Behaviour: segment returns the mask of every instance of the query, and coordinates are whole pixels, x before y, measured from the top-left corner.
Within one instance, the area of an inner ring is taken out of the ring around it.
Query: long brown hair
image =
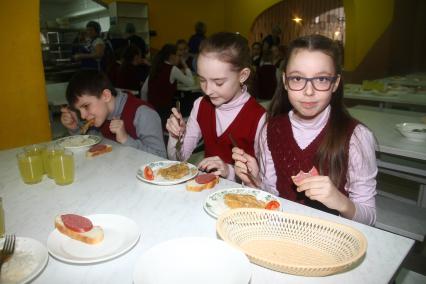
[[[169,59],[172,54],[176,55],[177,49],[176,45],[172,44],[165,44],[158,53],[154,56],[151,67],[149,76],[150,80],[151,80],[157,77],[157,76],[161,71],[161,67],[163,66],[164,62],[165,61]]]
[[[343,80],[341,79],[338,87],[331,97],[330,103],[331,109],[327,132],[315,156],[315,162],[319,167],[320,173],[324,173],[327,168],[328,174],[333,183],[339,188],[342,178],[346,173],[346,163],[347,159],[346,142],[349,134],[348,130],[353,119],[347,110],[343,103]],[[336,74],[341,76],[342,70],[342,57],[341,50],[337,43],[326,37],[319,35],[311,35],[309,36],[301,37],[293,41],[289,47],[286,58],[288,59],[285,64],[285,71],[292,54],[299,49],[305,49],[311,51],[320,51],[331,57],[334,63]],[[289,100],[287,92],[283,86],[280,91],[275,94],[268,109],[267,121],[281,114],[286,114],[293,108]]]

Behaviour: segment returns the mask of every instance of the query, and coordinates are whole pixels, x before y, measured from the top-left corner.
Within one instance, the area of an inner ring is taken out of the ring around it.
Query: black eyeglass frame
[[[286,81],[285,83],[290,90],[295,91],[299,91],[303,90],[306,86],[308,82],[311,82],[312,87],[317,91],[329,91],[332,87],[334,83],[335,83],[339,76],[338,75],[336,76],[315,76],[317,77],[308,78],[300,76],[286,76]],[[325,78],[329,80],[330,84],[328,88],[326,89],[319,89],[315,86],[314,79]],[[304,80],[305,82],[305,84],[299,89],[295,89],[290,87],[289,79],[293,79],[291,78],[299,78]]]

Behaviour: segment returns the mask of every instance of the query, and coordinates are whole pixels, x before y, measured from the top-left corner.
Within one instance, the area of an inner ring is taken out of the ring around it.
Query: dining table
[[[64,186],[55,185],[54,181],[45,176],[39,184],[27,185],[21,180],[15,156],[22,148],[9,149],[0,151],[0,192],[5,213],[6,233],[14,233],[18,237],[33,238],[46,246],[48,238],[54,229],[54,221],[57,214],[73,213],[85,216],[96,214],[114,214],[126,217],[134,221],[140,229],[140,238],[131,250],[110,260],[91,264],[71,264],[50,256],[47,265],[35,279],[33,283],[133,283],[133,273],[138,259],[152,247],[168,240],[186,237],[201,237],[213,239],[219,239],[216,230],[216,219],[207,214],[203,207],[206,198],[213,192],[223,189],[241,187],[239,183],[221,178],[215,188],[199,192],[190,192],[185,189],[185,183],[170,185],[158,185],[145,182],[137,178],[137,173],[141,166],[151,162],[163,160],[163,158],[107,140],[103,140],[114,147],[112,152],[93,158],[87,158],[84,150],[74,152],[75,168],[75,178],[72,184]],[[365,256],[360,263],[350,269],[333,275],[321,277],[309,277],[292,275],[271,270],[251,263],[251,284],[269,283],[388,283],[394,278],[414,243],[411,239],[404,237],[283,199],[279,197],[283,214],[291,213],[314,217],[349,226],[358,230],[364,235],[368,243]]]
[[[425,109],[426,105],[426,91],[418,92],[411,88],[405,88],[401,87],[387,90],[388,91],[366,90],[362,89],[362,85],[352,84],[347,84],[347,88],[345,85],[344,98],[346,100],[351,100],[357,102],[361,102],[378,103],[380,108],[389,108],[395,105],[416,108],[421,109]]]

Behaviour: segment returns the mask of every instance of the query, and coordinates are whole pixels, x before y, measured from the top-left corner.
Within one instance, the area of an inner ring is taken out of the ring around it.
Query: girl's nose
[[[206,81],[204,84],[204,91],[206,95],[211,95],[213,92],[210,87],[211,85],[212,84],[208,84]]]
[[[314,94],[314,90],[312,81],[308,81],[305,87],[304,92],[305,95],[312,96]]]

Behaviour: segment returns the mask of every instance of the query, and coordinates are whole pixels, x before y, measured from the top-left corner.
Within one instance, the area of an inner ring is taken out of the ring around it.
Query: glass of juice
[[[0,196],[0,237],[3,237],[5,232],[5,219],[3,206],[2,199]]]
[[[44,158],[46,155],[47,144],[37,144],[35,145],[31,145],[24,147],[24,152],[28,155],[32,156],[39,155],[42,157],[43,163],[43,173],[46,173],[46,171],[44,163]]]
[[[43,162],[41,154],[33,153],[24,151],[17,154],[18,165],[22,179],[26,184],[33,184],[37,183],[41,181],[44,174]]]
[[[56,155],[63,154],[64,150],[64,148],[56,144],[52,144],[47,147],[46,152],[45,158],[43,159],[44,165],[46,172],[47,176],[52,179],[54,178],[51,163],[52,165],[52,158]]]
[[[70,150],[65,150],[61,153],[55,154],[51,159],[51,163],[50,163],[53,176],[55,183],[59,185],[66,185],[71,184],[74,180],[74,159],[73,154]]]

